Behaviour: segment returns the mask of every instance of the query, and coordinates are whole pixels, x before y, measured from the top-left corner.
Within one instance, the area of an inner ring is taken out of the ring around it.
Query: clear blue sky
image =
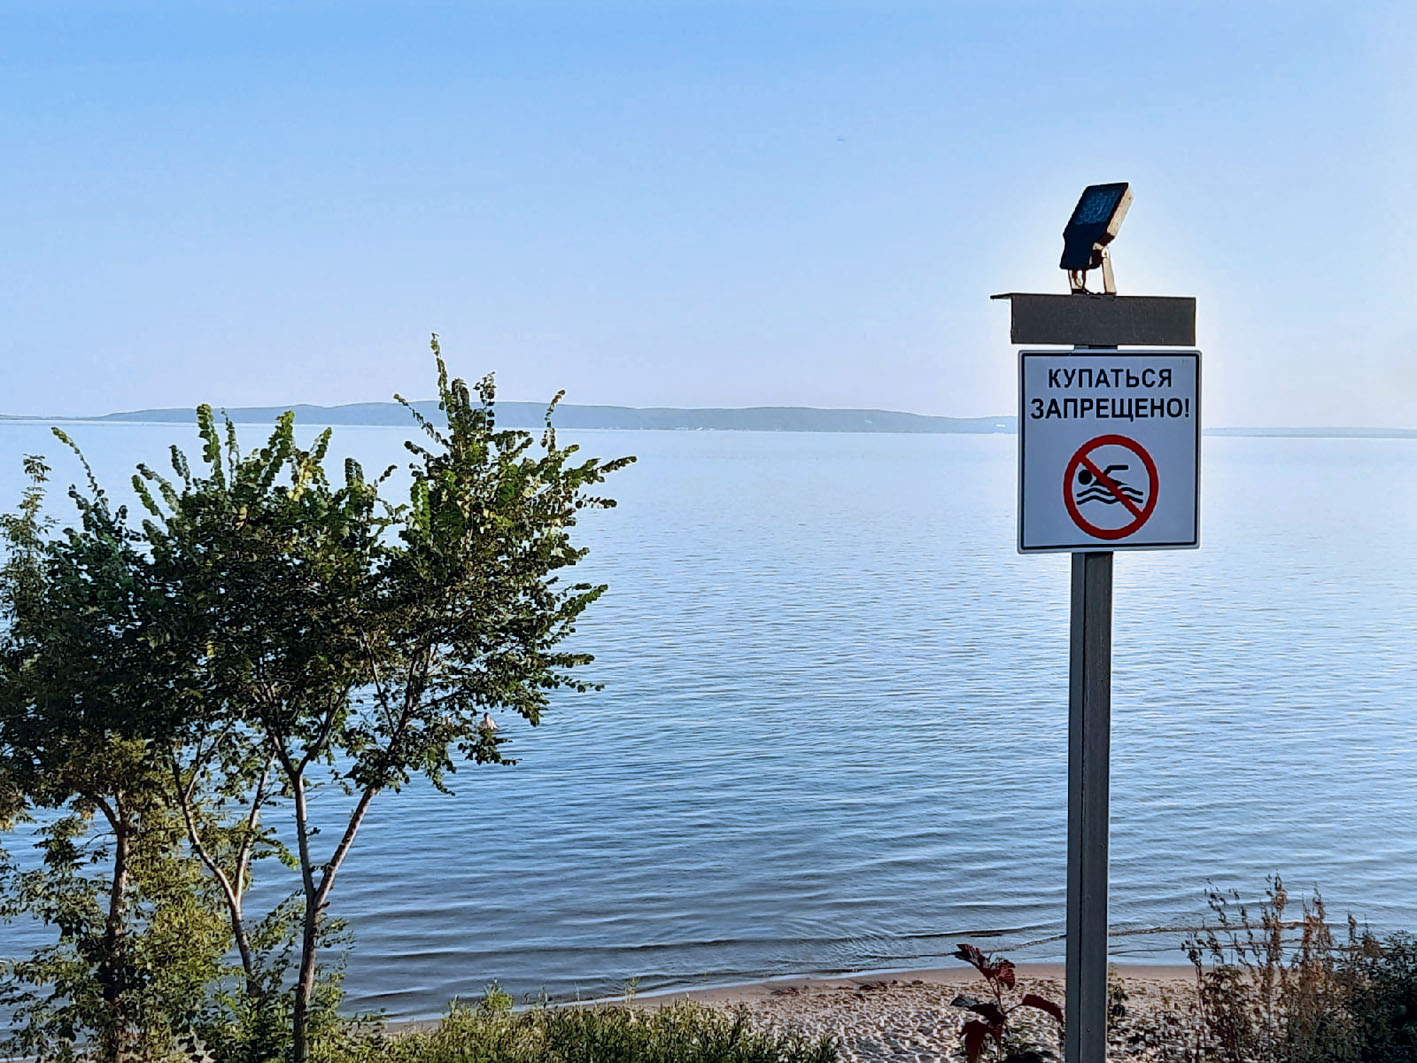
[[[1006,308],[986,296],[1004,290],[1064,291],[1060,230],[1083,184],[1128,179],[1137,197],[1114,250],[1121,292],[1198,295],[1209,424],[1417,424],[1417,136],[1417,5],[1374,3],[674,3],[48,2],[0,3],[0,343],[5,373],[0,412],[62,415],[197,404],[337,403],[432,393],[426,336],[436,330],[457,373],[497,372],[502,398],[628,404],[872,406],[958,416],[1011,412],[1017,399]]]

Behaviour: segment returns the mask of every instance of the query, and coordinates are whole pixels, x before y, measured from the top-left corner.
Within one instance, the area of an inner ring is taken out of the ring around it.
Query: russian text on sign
[[[1189,397],[1151,398],[1083,398],[1048,399],[1046,406],[1041,398],[1032,398],[1029,416],[1033,419],[1094,417],[1106,419],[1189,418],[1191,414],[1191,401]]]
[[[1048,388],[1068,388],[1076,385],[1080,387],[1147,388],[1171,387],[1173,373],[1170,368],[1160,368],[1144,367],[1138,372],[1126,367],[1098,368],[1080,367],[1068,368],[1061,367],[1048,370]]]

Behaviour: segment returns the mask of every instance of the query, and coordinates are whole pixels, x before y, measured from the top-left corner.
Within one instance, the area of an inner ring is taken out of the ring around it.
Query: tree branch
[[[247,983],[247,992],[256,997],[263,995],[257,975],[254,958],[245,929],[241,891],[243,882],[241,864],[238,860],[237,883],[235,888],[202,840],[193,816],[192,797],[198,780],[198,770],[194,767],[190,781],[183,785],[180,764],[175,754],[170,759],[171,770],[189,842],[203,864],[219,885],[227,906],[229,919]]]

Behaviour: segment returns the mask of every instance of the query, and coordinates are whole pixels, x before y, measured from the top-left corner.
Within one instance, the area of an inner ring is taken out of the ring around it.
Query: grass
[[[767,1032],[750,1024],[746,1009],[726,1012],[687,1001],[650,1010],[620,1006],[568,1007],[538,1006],[519,1013],[510,1011],[510,998],[493,989],[478,1005],[455,1000],[437,1030],[391,1037],[380,1030],[352,1032],[318,1049],[316,1063],[371,1063],[376,1060],[392,1063],[834,1063],[840,1058],[830,1040]]]

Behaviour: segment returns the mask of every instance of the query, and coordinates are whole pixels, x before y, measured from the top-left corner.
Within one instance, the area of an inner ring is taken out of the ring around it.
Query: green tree
[[[16,1008],[8,1047],[25,1053],[70,1052],[77,1041],[90,1041],[106,1060],[119,1060],[148,1051],[191,1021],[227,943],[203,882],[182,859],[179,829],[171,815],[162,750],[143,734],[173,677],[153,655],[142,620],[148,608],[144,564],[122,509],[113,510],[90,474],[91,493],[69,492],[80,510],[78,525],[53,536],[51,523],[41,517],[47,468],[37,457],[25,461],[31,482],[18,512],[0,519],[6,554],[0,577],[0,814],[7,828],[37,812],[42,815],[40,865],[23,870],[7,859],[0,869],[0,918],[37,917],[58,930],[57,943],[3,969],[0,1000]]]
[[[317,955],[326,927],[312,916],[310,880],[316,869],[306,831],[297,830],[300,850],[288,859],[301,873],[298,903],[279,912],[293,922],[299,956],[291,1005],[274,998],[286,967],[254,960],[261,948],[279,953],[283,944],[280,920],[249,928],[241,903],[256,846],[287,855],[261,827],[261,813],[273,798],[290,801],[300,823],[315,770],[333,766],[332,736],[342,728],[357,697],[359,648],[351,623],[368,593],[369,574],[378,557],[386,521],[376,488],[351,461],[341,486],[329,483],[324,467],[330,436],[327,429],[309,450],[296,445],[293,414],[284,414],[264,447],[242,455],[229,422],[224,441],[209,407],[197,410],[204,466],[197,472],[174,450],[172,479],[141,465],[133,483],[149,516],[141,528],[162,607],[154,622],[173,659],[184,661],[188,680],[176,723],[187,759],[172,770],[193,850],[222,889],[247,979],[246,999],[237,1002],[268,1035],[272,1013],[289,1018],[292,1036],[307,1038],[314,1004],[318,1019],[329,1019],[337,996],[317,992]],[[215,789],[247,809],[246,819],[234,825],[220,816],[206,824],[191,800]],[[270,1037],[250,1049],[257,1059],[271,1047]]]
[[[572,461],[578,448],[558,445],[549,410],[540,444],[527,432],[496,429],[491,377],[473,392],[460,380],[450,380],[434,336],[442,427],[416,415],[427,441],[410,445],[410,501],[387,506],[378,495],[391,470],[371,483],[351,460],[338,487],[325,475],[328,431],[307,451],[297,447],[288,413],[265,448],[243,457],[230,426],[224,443],[207,407],[198,412],[206,469],[198,476],[174,457],[175,481],[144,468],[135,483],[150,515],[143,532],[162,600],[177,622],[161,625],[191,665],[186,724],[245,748],[246,764],[268,757],[281,796],[290,799],[303,905],[291,1011],[292,1059],[308,1059],[319,953],[335,881],[374,798],[421,775],[443,790],[459,762],[491,763],[503,761],[492,712],[508,708],[536,725],[554,689],[592,689],[572,672],[592,658],[561,648],[580,615],[606,587],[560,581],[558,573],[586,555],[569,537],[581,509],[615,504],[590,492],[605,476],[635,459]],[[323,781],[344,789],[350,804],[323,830],[311,814],[310,791]]]

